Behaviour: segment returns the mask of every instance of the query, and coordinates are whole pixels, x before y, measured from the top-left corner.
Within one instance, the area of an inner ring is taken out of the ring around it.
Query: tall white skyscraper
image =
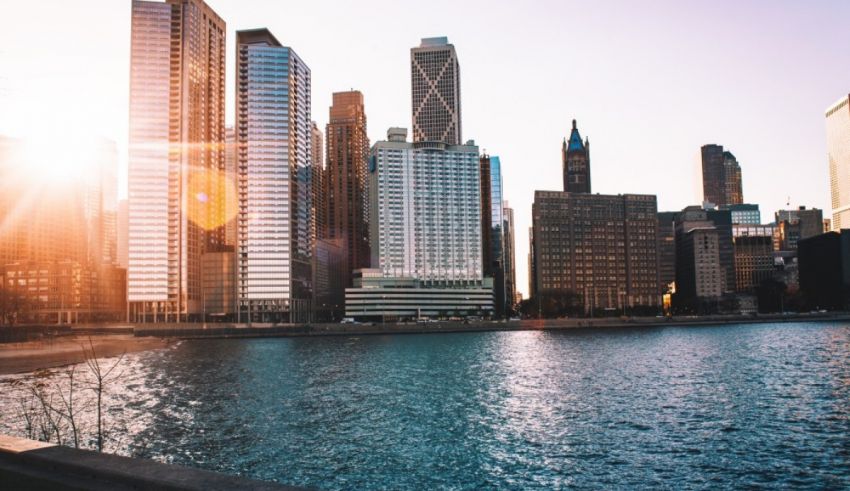
[[[312,251],[310,198],[312,141],[310,70],[291,48],[285,47],[266,29],[237,31],[237,106],[236,132],[239,209],[237,221],[237,294],[240,320],[304,322],[309,320],[312,291],[311,259]]]
[[[139,321],[176,321],[196,318],[202,312],[201,256],[224,245],[224,225],[235,207],[228,205],[227,197],[234,197],[234,190],[227,190],[224,177],[224,150],[225,22],[201,0],[168,0],[164,2],[133,0],[132,7],[128,196],[128,290],[131,319]]]
[[[481,229],[481,216],[478,147],[473,145],[453,145],[406,142],[406,129],[393,128],[388,131],[388,141],[377,142],[372,149],[369,172],[369,184],[372,267],[380,270],[384,276],[415,278],[426,284],[450,286],[466,286],[480,283],[483,277]]]
[[[423,38],[420,45],[411,49],[412,112],[413,142],[430,141],[444,142],[450,145],[458,145],[462,144],[461,120],[460,71],[456,53],[453,45],[449,44],[446,37]]]
[[[850,227],[850,96],[844,96],[827,110],[826,117],[827,140],[830,178],[832,217],[831,224],[832,230],[837,231]]]

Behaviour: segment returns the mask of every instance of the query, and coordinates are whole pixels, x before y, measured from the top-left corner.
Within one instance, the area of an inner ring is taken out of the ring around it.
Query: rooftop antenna
[[[790,196],[787,197],[786,206],[790,206]]]

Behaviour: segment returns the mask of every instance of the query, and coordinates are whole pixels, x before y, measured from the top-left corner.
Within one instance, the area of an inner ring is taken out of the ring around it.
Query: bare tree
[[[85,357],[85,361],[94,379],[90,384],[90,389],[94,391],[96,396],[96,427],[97,449],[100,453],[103,451],[104,434],[103,427],[103,396],[106,385],[113,380],[112,374],[122,361],[125,354],[123,352],[110,367],[102,367],[96,355],[91,336],[88,339],[89,345],[87,349],[84,344],[83,347]]]

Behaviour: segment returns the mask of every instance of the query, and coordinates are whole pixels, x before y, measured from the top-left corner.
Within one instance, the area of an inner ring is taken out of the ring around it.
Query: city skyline
[[[829,186],[823,111],[846,91],[839,67],[845,65],[837,48],[841,30],[828,28],[849,8],[837,3],[819,11],[788,3],[778,10],[773,4],[738,6],[735,16],[728,16],[729,3],[710,10],[671,6],[657,19],[651,18],[661,4],[639,7],[586,6],[571,10],[572,33],[560,33],[567,5],[524,9],[499,3],[486,10],[479,4],[462,5],[455,20],[439,14],[440,8],[411,17],[404,27],[379,22],[382,30],[342,25],[354,7],[342,4],[324,16],[327,7],[300,5],[277,7],[265,1],[248,10],[236,2],[222,0],[209,3],[227,23],[225,124],[233,124],[233,56],[236,29],[267,27],[308,60],[314,73],[312,114],[322,116],[333,92],[353,87],[369,98],[370,140],[379,141],[387,126],[409,127],[409,49],[423,37],[447,35],[463,65],[464,137],[502,158],[506,197],[515,205],[517,228],[526,231],[531,219],[530,204],[534,190],[557,190],[561,170],[559,146],[575,118],[582,122],[583,133],[594,135],[594,191],[612,194],[634,192],[657,194],[660,210],[676,210],[699,202],[698,155],[701,144],[716,143],[733,149],[744,170],[746,201],[759,204],[766,215],[785,207],[786,202],[829,210]],[[43,20],[33,5],[14,4],[0,25],[0,98],[0,133],[19,136],[65,133],[68,126],[117,140],[122,162],[122,178],[126,179],[126,155],[129,66],[129,1],[68,5],[53,3],[54,16],[64,20],[88,14],[126,20],[85,33],[72,22],[46,30],[44,37],[22,46],[11,42]],[[522,26],[520,36],[492,37],[483,43],[477,30],[467,28],[465,12],[493,28],[514,19]],[[494,96],[512,89],[522,73],[535,84],[508,100]],[[70,55],[43,68],[44,53],[65,45]],[[389,17],[406,11],[406,7],[379,2],[368,7]],[[528,239],[523,232],[517,239],[516,261],[524,265]],[[352,40],[348,46],[323,41],[324,29]],[[68,92],[48,90],[51,78],[61,73]],[[803,67],[787,73],[787,59],[798,54]],[[517,281],[522,291],[527,284],[525,267],[519,267]],[[592,28],[604,24],[611,39],[605,42]],[[666,46],[664,35],[680,37],[676,46]],[[364,68],[362,55],[382,61]],[[575,46],[570,39],[582,39],[588,46]],[[806,179],[794,179],[802,167]],[[577,78],[572,67],[583,66]],[[528,78],[529,69],[542,75]],[[123,180],[120,195],[127,193]]]

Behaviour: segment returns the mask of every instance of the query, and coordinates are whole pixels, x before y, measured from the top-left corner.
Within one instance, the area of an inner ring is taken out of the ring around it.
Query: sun
[[[95,139],[53,134],[55,135],[40,135],[25,138],[23,148],[17,164],[19,172],[30,181],[43,184],[68,184],[72,182],[86,181],[96,176],[98,165],[104,156],[99,154],[104,150],[99,148]]]

